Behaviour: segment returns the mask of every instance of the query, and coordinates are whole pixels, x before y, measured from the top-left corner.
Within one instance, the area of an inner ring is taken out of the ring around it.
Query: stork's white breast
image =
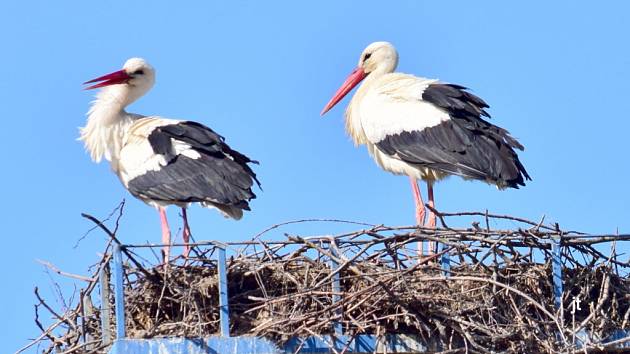
[[[421,131],[429,127],[435,126],[450,119],[447,112],[428,102],[422,100],[422,94],[428,85],[437,81],[418,78],[410,75],[401,75],[399,76],[385,77],[384,81],[371,87],[362,98],[359,108],[359,113],[363,130],[370,142],[377,143],[390,135],[399,134],[403,132]]]

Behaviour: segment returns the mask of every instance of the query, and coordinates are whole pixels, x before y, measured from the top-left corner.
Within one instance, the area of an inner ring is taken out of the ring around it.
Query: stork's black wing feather
[[[444,109],[457,124],[471,131],[486,135],[504,143],[513,148],[524,150],[524,148],[517,140],[510,136],[509,132],[502,128],[492,124],[480,117],[490,118],[489,114],[485,109],[489,107],[487,103],[477,96],[467,91],[467,88],[459,85],[434,83],[428,86],[424,91],[422,95],[422,99]]]
[[[199,123],[186,121],[175,124],[161,126],[155,129],[148,138],[154,153],[163,155],[167,161],[166,165],[155,171],[149,171],[129,181],[128,186],[131,193],[146,199],[168,202],[210,202],[249,210],[248,201],[256,197],[251,188],[254,181],[260,185],[253,170],[249,167],[247,163],[257,163],[246,156],[232,149],[225,143],[224,138],[209,128]],[[173,140],[188,144],[199,155],[177,154]]]
[[[525,179],[531,180],[514,149],[522,150],[523,146],[504,129],[490,123],[481,117],[491,117],[484,109],[489,107],[482,99],[466,91],[465,87],[452,84],[430,84],[423,93],[422,99],[446,111],[451,119],[435,126],[413,131],[407,131],[387,136],[376,144],[379,149],[385,153],[396,157],[406,162],[469,178],[492,181],[499,185],[516,188],[523,185]]]

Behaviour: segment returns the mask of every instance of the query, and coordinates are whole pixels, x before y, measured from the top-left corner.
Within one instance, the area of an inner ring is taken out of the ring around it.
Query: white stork
[[[481,117],[491,117],[484,109],[489,107],[483,100],[467,91],[466,87],[395,72],[398,62],[398,53],[389,42],[376,42],[369,45],[361,54],[358,65],[320,113],[324,115],[359,83],[363,82],[348,105],[345,115],[346,130],[356,145],[366,144],[370,154],[381,168],[398,175],[406,175],[410,177],[416,208],[416,220],[418,224],[433,228],[436,224],[436,215],[430,210],[428,223],[424,224],[426,212],[416,180],[421,179],[427,181],[429,206],[434,207],[433,184],[449,175],[457,175],[467,179],[481,180],[496,185],[499,189],[524,187],[524,179],[531,180],[514,149],[523,150],[523,146],[505,130],[486,121]]]
[[[248,202],[255,197],[251,187],[254,181],[260,185],[248,163],[258,163],[230,148],[222,137],[206,126],[195,122],[170,119],[154,116],[144,116],[126,112],[125,108],[146,93],[155,83],[155,69],[141,58],[130,58],[120,70],[89,81],[83,84],[98,83],[85,89],[102,88],[90,108],[86,126],[80,129],[80,138],[94,161],[98,163],[104,158],[110,162],[112,169],[124,186],[134,196],[159,210],[161,223],[164,261],[168,262],[170,251],[170,232],[165,210],[166,205],[175,205],[182,208],[183,225],[182,232],[184,243],[189,244],[190,230],[185,209],[192,203],[199,202],[202,206],[216,208],[226,217],[241,219],[244,210],[250,210]],[[184,255],[188,255],[189,247],[185,246]]]

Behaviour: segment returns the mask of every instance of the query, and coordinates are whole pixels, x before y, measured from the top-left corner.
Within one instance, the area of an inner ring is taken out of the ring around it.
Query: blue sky
[[[93,93],[82,91],[81,82],[118,69],[128,57],[143,56],[158,69],[155,89],[128,109],[133,112],[196,120],[224,135],[232,147],[262,162],[256,169],[264,188],[240,223],[224,219],[215,212],[195,207],[189,214],[196,239],[238,240],[248,238],[270,225],[291,219],[328,217],[406,226],[414,222],[413,202],[407,179],[382,172],[371,160],[364,148],[355,149],[343,129],[342,113],[348,98],[322,119],[318,113],[357,62],[361,50],[372,41],[385,40],[395,43],[400,55],[399,70],[468,86],[490,104],[494,122],[510,130],[527,148],[520,156],[534,180],[522,189],[501,192],[487,185],[451,178],[436,186],[437,207],[446,211],[483,210],[557,222],[567,228],[597,233],[630,232],[627,146],[630,49],[627,44],[630,4],[620,1],[597,5],[591,2],[513,2],[342,1],[292,2],[230,1],[176,6],[164,1],[139,4],[124,1],[74,2],[21,1],[0,3],[0,104],[3,194],[2,217],[4,253],[0,260],[0,278],[6,289],[0,293],[1,333],[12,333],[0,343],[2,353],[15,350],[39,333],[33,323],[34,285],[51,297],[51,281],[36,259],[46,259],[68,272],[85,273],[88,266],[96,261],[105,241],[103,234],[91,234],[74,250],[75,241],[92,226],[80,216],[81,211],[104,217],[125,197],[128,205],[119,235],[127,243],[159,242],[158,213],[130,196],[105,164],[94,165],[76,139]],[[336,231],[320,223],[307,231],[322,234]],[[174,230],[181,224],[174,208],[169,212]],[[72,287],[64,281],[64,294],[72,294]]]

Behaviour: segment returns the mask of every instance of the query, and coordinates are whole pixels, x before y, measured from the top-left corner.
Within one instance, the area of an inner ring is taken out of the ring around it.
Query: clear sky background
[[[291,219],[327,217],[405,226],[414,223],[414,207],[407,179],[380,171],[363,148],[354,148],[344,131],[342,117],[348,98],[322,119],[318,113],[357,62],[363,47],[376,40],[394,42],[400,54],[400,71],[465,85],[490,103],[493,122],[510,130],[527,148],[520,156],[534,180],[521,190],[499,191],[489,185],[451,178],[436,186],[436,205],[443,211],[485,210],[538,220],[542,216],[567,228],[596,233],[630,232],[628,178],[630,171],[628,155],[630,56],[630,2],[601,2],[557,1],[515,2],[393,1],[319,1],[309,2],[217,1],[188,6],[160,0],[138,4],[126,1],[85,2],[7,1],[0,3],[0,128],[3,249],[0,259],[0,334],[0,352],[12,352],[39,333],[33,322],[34,285],[53,300],[51,280],[36,259],[46,259],[65,271],[84,274],[106,244],[103,234],[92,233],[74,250],[73,245],[92,225],[79,216],[84,211],[103,218],[125,197],[128,203],[119,235],[127,243],[159,242],[160,231],[157,212],[129,196],[105,163],[94,165],[76,139],[94,92],[82,91],[82,82],[120,68],[128,57],[143,56],[157,68],[157,83],[151,92],[128,109],[133,112],[194,120],[204,123],[226,137],[230,146],[262,162],[256,169],[264,188],[240,223],[224,219],[214,211],[193,207],[189,215],[196,239],[245,240],[270,225]],[[321,223],[308,231],[323,234],[335,231]],[[169,211],[174,231],[181,225],[175,208]],[[62,283],[66,297],[74,290],[68,283]]]

